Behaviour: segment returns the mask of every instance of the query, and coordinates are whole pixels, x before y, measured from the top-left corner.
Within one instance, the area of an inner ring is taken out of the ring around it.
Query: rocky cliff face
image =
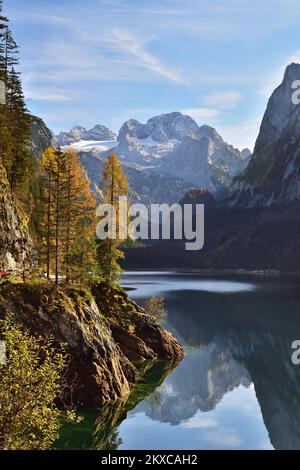
[[[0,162],[0,270],[5,270],[22,271],[26,266],[30,266],[33,262],[32,249],[32,245],[27,228],[27,221],[23,213],[19,210],[11,193],[7,179],[5,170]]]
[[[243,157],[240,151],[225,142],[215,129],[209,126],[205,125],[199,128],[196,137],[186,137],[173,151],[165,163],[170,169],[170,173],[178,177],[180,176],[198,186],[209,190],[213,192],[218,192],[221,188],[226,188],[232,183],[232,178],[243,170],[246,166],[248,162],[248,157]]]
[[[292,100],[292,95],[294,91],[292,87],[293,82],[300,79],[300,64],[291,64],[286,69],[282,84],[276,89],[270,98],[261,126],[260,131],[250,163],[245,172],[235,179],[234,192],[232,199],[233,204],[242,207],[270,206],[281,204],[287,204],[300,200],[300,105],[295,105]]]
[[[142,362],[147,359],[163,359],[175,363],[183,357],[183,351],[176,339],[145,314],[137,305],[129,300],[125,292],[117,288],[108,289],[102,285],[94,286],[94,296],[82,290],[73,288],[57,289],[47,283],[43,285],[15,284],[8,283],[2,287],[0,303],[0,318],[6,315],[11,316],[14,321],[19,322],[35,334],[52,335],[57,345],[65,344],[70,358],[70,364],[67,376],[74,400],[86,404],[102,404],[128,394],[133,384],[141,378],[141,373],[136,365],[136,361]]]
[[[179,197],[183,196],[190,187],[189,183],[183,181],[179,178],[162,174],[150,169],[145,171],[143,167],[128,164],[122,161],[123,168],[126,175],[131,189],[130,198],[132,202],[143,202],[147,204],[164,202],[169,203],[174,203]],[[105,157],[101,156],[97,150],[79,151],[80,160],[86,171],[92,183],[93,190],[100,196],[98,188],[104,167]]]
[[[35,161],[38,162],[41,157],[43,153],[47,148],[55,145],[56,143],[55,138],[53,134],[47,127],[43,120],[35,116],[30,116],[31,124],[31,150],[35,158]]]
[[[103,131],[102,126],[97,126],[89,131],[79,126],[74,127],[69,133],[61,133],[57,138],[60,145],[72,146],[78,151],[93,183],[96,187],[100,181],[99,161],[106,157],[113,151],[119,156],[132,189],[132,199],[150,203],[173,203],[181,199],[190,187],[195,186],[207,189],[221,196],[232,183],[232,178],[245,169],[248,163],[250,152],[244,149],[243,153],[226,143],[213,127],[205,126],[199,127],[191,117],[182,115],[179,111],[153,117],[144,124],[134,119],[130,119],[122,125],[117,140],[113,133]]]
[[[135,120],[129,120],[121,127],[118,138],[119,144],[114,150],[125,162],[143,166],[144,171],[148,171],[148,166],[153,171],[177,178],[187,183],[208,189],[215,192],[221,187],[227,187],[231,182],[233,177],[246,167],[248,160],[248,156],[242,155],[240,151],[227,144],[214,128],[206,125],[199,127],[193,119],[178,112],[168,113],[151,118],[146,124],[142,124]]]

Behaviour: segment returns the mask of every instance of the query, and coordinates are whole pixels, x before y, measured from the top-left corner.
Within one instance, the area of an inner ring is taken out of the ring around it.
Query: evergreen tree
[[[0,160],[9,174],[11,169],[13,159],[11,133],[9,127],[9,122],[7,109],[4,103],[1,101],[0,108]],[[8,19],[2,15],[2,0],[0,0],[0,79],[4,84],[6,81],[5,52],[6,36],[8,25]]]
[[[127,196],[129,193],[129,188],[127,180],[117,155],[111,154],[106,160],[102,177],[99,187],[103,195],[103,202],[108,203],[115,208],[116,219],[112,222],[114,226],[112,231],[115,233],[115,239],[108,237],[107,239],[98,241],[97,256],[100,273],[108,283],[114,282],[118,277],[120,271],[120,267],[117,260],[123,258],[123,253],[119,248],[119,247],[123,240],[121,233],[122,228],[119,224],[119,198],[122,196]]]
[[[29,120],[23,94],[21,80],[19,74],[12,68],[8,78],[7,87],[7,98],[6,105],[8,109],[8,113],[10,128],[12,134],[13,154],[13,161],[11,166],[11,170],[8,174],[11,188],[19,197],[22,201],[25,193],[28,204],[28,191],[34,170],[34,160],[29,148],[30,130]]]
[[[25,202],[28,209],[28,195],[30,195],[30,186],[33,173],[34,164],[34,160],[30,150],[30,122],[24,99],[20,75],[15,68],[18,64],[18,47],[13,37],[8,25],[8,19],[2,15],[2,0],[0,3],[0,80],[5,83],[6,103],[0,105],[0,123],[1,127],[0,134],[0,148],[1,152],[0,157],[2,162],[6,169],[11,188],[21,202]]]
[[[4,1],[0,0],[0,80],[6,81],[6,64],[5,60],[6,54],[6,41],[8,25],[8,18],[2,15],[3,6],[3,2]]]

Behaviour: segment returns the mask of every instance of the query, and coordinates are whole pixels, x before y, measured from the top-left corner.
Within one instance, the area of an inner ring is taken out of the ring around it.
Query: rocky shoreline
[[[27,328],[33,335],[51,336],[57,347],[64,346],[69,358],[69,366],[65,378],[67,385],[66,397],[75,404],[101,405],[129,394],[132,388],[141,378],[144,362],[148,360],[165,360],[174,365],[180,361],[184,354],[182,347],[175,338],[128,298],[127,294],[119,287],[108,287],[102,283],[93,287],[92,293],[84,289],[69,287],[55,287],[48,283],[7,283],[1,287],[0,298],[0,319],[7,317]]]

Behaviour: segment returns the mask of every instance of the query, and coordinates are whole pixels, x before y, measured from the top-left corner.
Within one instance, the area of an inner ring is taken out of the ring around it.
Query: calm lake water
[[[300,449],[300,366],[293,365],[291,359],[292,352],[291,345],[295,339],[300,339],[300,278],[268,278],[257,276],[225,276],[166,273],[125,273],[122,278],[122,286],[128,290],[130,297],[142,305],[151,296],[162,295],[165,299],[169,315],[164,324],[185,346],[185,357],[179,365],[172,370],[166,363],[145,364],[145,378],[128,399],[100,410],[86,409],[82,411],[85,419],[81,425],[65,425],[57,447],[81,449],[93,448],[110,449]]]

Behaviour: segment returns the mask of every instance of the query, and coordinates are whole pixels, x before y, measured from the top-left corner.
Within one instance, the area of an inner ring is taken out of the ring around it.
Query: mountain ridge
[[[151,118],[144,124],[134,119],[129,119],[121,127],[116,140],[101,140],[93,142],[84,141],[83,137],[87,138],[86,129],[78,125],[67,136],[63,131],[57,138],[58,144],[63,143],[76,149],[82,158],[94,186],[99,183],[98,166],[96,159],[101,160],[106,157],[113,151],[119,156],[137,199],[149,202],[177,202],[189,188],[195,186],[211,191],[217,197],[227,191],[232,182],[232,178],[246,167],[251,152],[247,149],[241,151],[226,143],[214,128],[207,125],[200,126],[190,117],[177,112],[162,114]],[[174,187],[179,190],[175,195]],[[156,180],[156,186],[151,183]],[[107,137],[112,137],[110,132]]]
[[[63,131],[61,132],[55,137],[58,145],[65,146],[73,144],[81,140],[90,141],[105,141],[114,140],[117,136],[109,128],[105,126],[97,123],[94,127],[88,130],[84,127],[77,125],[73,127],[69,132]]]

